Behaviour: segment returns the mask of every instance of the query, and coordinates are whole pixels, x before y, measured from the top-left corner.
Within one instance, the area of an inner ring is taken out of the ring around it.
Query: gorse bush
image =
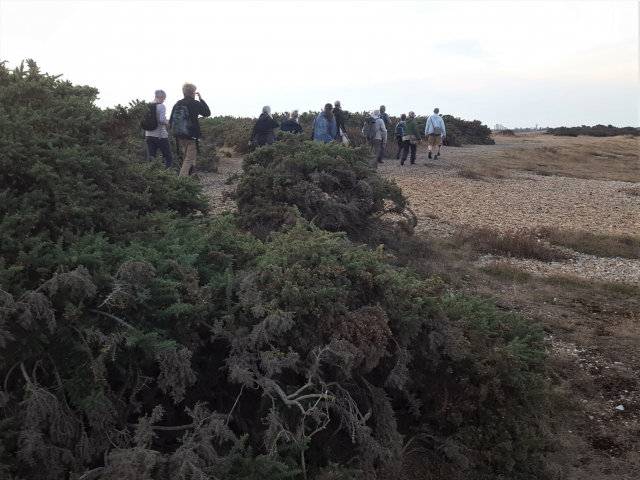
[[[254,196],[254,207],[264,203],[264,214],[281,222],[280,202],[286,206],[289,219],[262,241],[245,231],[259,216],[244,196],[245,214],[209,216],[199,183],[165,171],[159,164],[139,165],[131,139],[143,110],[122,107],[102,111],[93,105],[97,91],[42,74],[32,61],[26,69],[0,67],[0,242],[0,373],[4,380],[0,400],[5,416],[0,422],[0,476],[22,480],[97,479],[149,479],[408,478],[425,465],[440,478],[490,478],[502,473],[519,478],[546,478],[540,460],[549,400],[542,331],[519,316],[502,314],[488,302],[463,295],[449,296],[439,278],[419,279],[411,271],[392,268],[383,249],[351,243],[343,232],[322,230],[315,221],[339,231],[336,211],[347,197],[346,222],[365,228],[386,202],[399,209],[407,204],[397,187],[366,170],[357,150],[287,138],[274,148],[257,150],[244,164],[248,193],[252,182],[263,182],[268,193]],[[300,182],[313,200],[292,210],[287,200]],[[322,193],[343,200],[316,202]]]
[[[242,175],[233,196],[237,204],[239,221],[246,228],[267,224],[275,229],[283,225],[292,214],[293,207],[297,207],[302,217],[324,229],[335,231],[345,231],[353,235],[366,234],[366,227],[386,213],[406,214],[407,201],[399,187],[393,182],[381,177],[369,168],[365,159],[367,150],[347,148],[340,145],[309,141],[299,135],[285,134],[282,141],[270,147],[258,149],[244,158]]]
[[[576,137],[580,135],[600,137],[608,137],[624,135],[640,136],[640,128],[628,126],[629,127],[615,127],[611,125],[603,125],[599,124],[592,127],[590,126],[583,125],[579,127],[560,127],[547,129],[546,133],[556,136],[567,136]]]

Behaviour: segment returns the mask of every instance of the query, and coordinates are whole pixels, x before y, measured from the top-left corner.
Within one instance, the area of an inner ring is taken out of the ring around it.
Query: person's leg
[[[378,163],[383,163],[384,147],[384,146],[381,140],[379,140],[380,144],[380,150],[379,150],[377,159]]]
[[[441,142],[439,146],[438,144],[438,149],[436,155],[436,159],[439,155],[440,157],[442,144]]]
[[[410,145],[411,151],[410,164],[415,164],[416,157],[417,145],[416,144],[412,144]]]
[[[373,139],[371,143],[372,152],[374,152],[381,147],[381,140],[377,139]],[[370,167],[376,169],[378,168],[378,163],[377,159],[375,155],[372,155],[371,158],[370,163]]]
[[[160,149],[162,154],[165,161],[165,165],[166,169],[172,168],[173,164],[173,156],[171,151],[171,147],[168,138],[160,138],[158,144],[159,149]]]
[[[158,142],[159,138],[151,136],[146,136],[145,140],[146,140],[147,151],[148,153],[147,158],[147,162],[152,162],[156,158],[157,154],[158,146]]]
[[[442,143],[442,137],[439,135],[435,137],[435,141],[434,150],[435,155],[434,159],[437,159],[439,155],[439,150]]]
[[[400,159],[400,156],[403,149],[403,142],[401,138],[397,138],[397,148],[398,146],[397,153],[397,159]]]
[[[432,150],[435,140],[435,139],[434,135],[429,135],[428,138],[428,158],[431,159],[432,157]]]
[[[406,140],[404,141],[403,142],[403,149],[401,161],[401,165],[403,165],[407,158],[410,146],[410,140]]]
[[[190,170],[192,166],[195,167],[196,163],[197,149],[196,144],[196,140],[192,139],[180,139],[180,146],[183,153],[183,163],[182,167],[180,171],[180,176],[185,175],[189,175]]]

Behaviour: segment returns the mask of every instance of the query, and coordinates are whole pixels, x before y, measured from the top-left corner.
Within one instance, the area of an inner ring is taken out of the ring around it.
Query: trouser
[[[147,161],[150,162],[156,158],[158,149],[160,149],[165,162],[165,167],[168,169],[173,166],[173,158],[170,145],[168,138],[162,138],[151,136],[146,136],[146,143],[148,155],[147,156]]]
[[[409,150],[410,148],[411,150],[410,164],[414,164],[416,159],[416,155],[417,145],[415,144],[411,144],[410,140],[406,140],[404,141],[403,142],[403,151],[402,158],[401,162],[404,163],[404,162],[407,158]]]
[[[183,158],[183,163],[179,175],[189,175],[191,167],[195,167],[196,163],[197,151],[197,144],[195,139],[179,139],[180,148],[182,152]]]
[[[382,162],[384,154],[384,145],[380,139],[380,149],[378,154],[377,159],[378,162]]]
[[[378,139],[371,140],[370,149],[371,158],[370,163],[370,167],[376,169],[378,168],[378,163],[381,159],[381,156],[383,151],[382,144],[382,140]],[[377,157],[375,155],[377,150],[379,150]]]
[[[402,138],[396,138],[398,148],[396,158],[399,159],[400,157],[401,152],[403,148],[403,142]]]

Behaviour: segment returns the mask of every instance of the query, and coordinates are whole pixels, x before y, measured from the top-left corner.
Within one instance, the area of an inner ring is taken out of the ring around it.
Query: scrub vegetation
[[[258,150],[246,158],[237,188],[238,214],[211,215],[199,183],[164,170],[159,163],[139,163],[139,122],[145,104],[102,110],[94,105],[98,90],[41,73],[33,61],[12,71],[0,63],[0,372],[3,384],[0,394],[0,477],[7,480],[112,479],[304,479],[492,478],[551,479],[542,455],[553,448],[551,411],[556,408],[542,327],[519,315],[499,310],[492,300],[453,290],[437,275],[429,274],[415,261],[436,251],[428,241],[412,236],[411,217],[399,187],[366,168],[360,150],[309,142],[288,135],[274,148]],[[232,120],[213,119],[203,129],[221,128]],[[393,254],[375,244],[375,238],[388,238]],[[270,224],[259,235],[253,233],[262,217]],[[397,214],[399,219],[384,219],[386,212]]]

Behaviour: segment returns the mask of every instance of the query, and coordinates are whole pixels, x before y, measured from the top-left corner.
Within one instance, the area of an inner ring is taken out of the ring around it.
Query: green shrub
[[[87,476],[100,479],[189,478],[292,478],[301,472],[308,478],[397,478],[407,464],[409,440],[459,477],[474,471],[487,476],[543,471],[538,455],[544,444],[549,401],[541,330],[520,317],[505,314],[474,297],[444,296],[444,286],[438,278],[420,280],[410,271],[391,268],[383,251],[349,242],[344,234],[325,231],[302,217],[313,215],[330,226],[338,201],[313,213],[313,206],[299,206],[299,214],[263,242],[237,229],[231,215],[208,216],[200,185],[154,164],[139,165],[133,139],[142,110],[136,107],[102,111],[94,106],[96,91],[41,74],[31,61],[28,70],[0,68],[0,242],[0,374],[5,381],[0,396],[5,418],[0,424],[2,474],[26,480],[54,480]],[[351,202],[361,202],[363,229],[385,199],[398,209],[405,204],[400,190],[361,163],[359,150],[308,142],[290,136],[278,145],[257,150],[245,161],[245,175],[270,187],[269,194],[254,195],[254,204],[268,202],[267,215],[302,182],[304,191],[342,198],[361,188]],[[252,177],[260,169],[274,172]],[[59,111],[71,112],[61,122]]]
[[[584,125],[580,127],[560,127],[547,129],[546,133],[556,136],[567,136],[576,137],[580,135],[599,137],[608,137],[624,135],[640,136],[640,129],[636,127],[615,127],[611,125],[606,126],[599,124],[592,127]]]

